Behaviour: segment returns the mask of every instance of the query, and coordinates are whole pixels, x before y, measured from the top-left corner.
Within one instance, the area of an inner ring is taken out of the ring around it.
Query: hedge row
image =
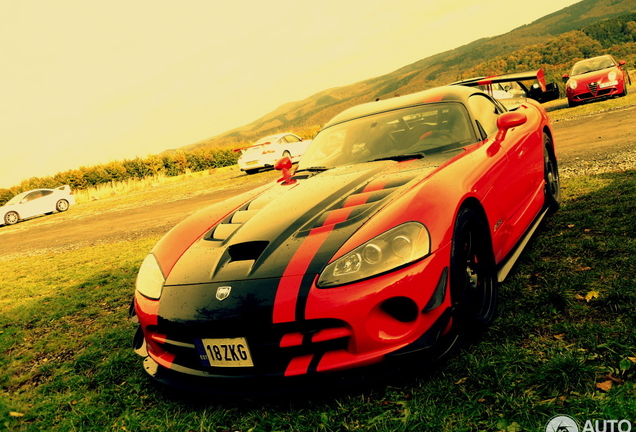
[[[114,182],[121,182],[133,179],[142,179],[157,175],[176,176],[191,172],[201,171],[233,165],[237,163],[239,154],[230,149],[211,149],[207,148],[188,152],[179,152],[159,156],[154,155],[143,158],[138,157],[134,159],[111,162],[94,166],[70,170],[46,177],[35,177],[22,181],[19,185],[6,189],[0,189],[0,205],[4,204],[11,198],[21,192],[41,188],[52,188],[62,185],[70,185],[73,190],[83,190],[103,184]]]

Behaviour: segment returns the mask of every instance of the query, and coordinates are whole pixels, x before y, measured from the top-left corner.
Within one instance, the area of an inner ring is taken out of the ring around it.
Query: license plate
[[[252,367],[254,366],[249,348],[245,338],[240,337],[238,338],[213,338],[201,339],[198,347],[199,355],[203,364],[207,366],[222,367]]]

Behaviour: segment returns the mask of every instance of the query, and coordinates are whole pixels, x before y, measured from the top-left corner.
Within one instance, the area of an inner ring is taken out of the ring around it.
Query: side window
[[[29,202],[42,197],[43,196],[42,191],[34,191],[25,196],[22,200],[21,203],[24,203]]]
[[[497,120],[499,116],[503,111],[503,109],[486,96],[479,94],[475,94],[469,98],[469,104],[474,117],[478,124],[479,129],[484,131],[488,137],[498,131],[497,124]]]
[[[292,135],[288,135],[284,137],[288,143],[293,143],[301,141],[296,137]]]

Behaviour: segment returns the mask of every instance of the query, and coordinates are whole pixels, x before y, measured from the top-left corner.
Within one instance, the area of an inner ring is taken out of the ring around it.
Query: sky
[[[459,0],[443,2],[435,0],[246,0],[233,2],[214,0],[54,0],[0,0],[0,188],[10,188],[31,177],[45,177],[61,171],[149,155],[191,144],[254,121],[287,102],[301,100],[323,90],[354,83],[385,74],[429,56],[465,45],[479,38],[497,36],[569,6],[579,0],[535,0],[522,13],[507,0]]]

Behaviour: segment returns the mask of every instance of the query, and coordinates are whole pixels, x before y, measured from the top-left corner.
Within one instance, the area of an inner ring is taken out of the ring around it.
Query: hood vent
[[[232,245],[228,247],[228,251],[231,261],[231,262],[238,261],[254,261],[258,259],[265,249],[270,242],[264,241],[252,241],[254,242],[249,242]]]

